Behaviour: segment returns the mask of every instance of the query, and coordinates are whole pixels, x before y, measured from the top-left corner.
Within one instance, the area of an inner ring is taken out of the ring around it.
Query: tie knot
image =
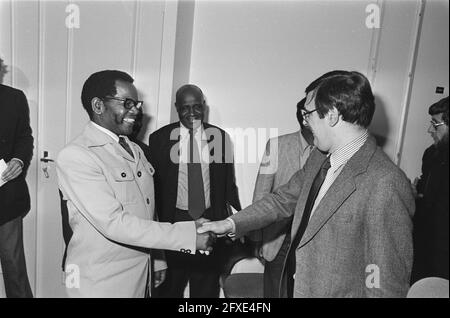
[[[129,145],[124,137],[120,136],[119,139],[119,143],[122,147],[123,148],[130,154],[130,156],[134,158],[134,155],[131,149],[130,145]]]

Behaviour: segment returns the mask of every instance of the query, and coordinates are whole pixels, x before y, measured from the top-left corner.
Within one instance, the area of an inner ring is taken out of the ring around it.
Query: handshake
[[[208,255],[213,250],[213,246],[215,242],[217,237],[221,237],[227,235],[233,231],[233,222],[227,219],[219,221],[211,221],[204,218],[200,218],[195,221],[197,231],[196,244],[196,248],[200,253]]]

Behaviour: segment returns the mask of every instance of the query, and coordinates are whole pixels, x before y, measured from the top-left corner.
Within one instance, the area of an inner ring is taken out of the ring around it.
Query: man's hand
[[[224,220],[212,222],[204,222],[201,227],[197,228],[197,233],[201,233],[210,232],[214,233],[220,236],[221,235],[225,235],[233,231],[233,225],[231,221],[227,219]]]
[[[199,250],[202,254],[204,253],[208,255],[213,249],[212,245],[213,245],[216,239],[216,236],[212,233],[203,233],[201,234],[197,233],[196,240],[196,250]]]
[[[162,269],[164,270],[156,271],[154,273],[154,287],[156,288],[160,286],[165,280],[166,276],[166,269]]]
[[[414,182],[411,182],[411,186],[414,198],[422,198],[423,196],[423,194],[418,193],[417,189],[418,181],[419,183],[419,179],[417,176],[414,180]]]
[[[205,218],[200,218],[196,220],[195,221],[196,229],[197,229],[203,225],[201,224],[207,223],[205,222],[210,222],[210,220]]]
[[[7,182],[12,180],[18,177],[22,172],[22,166],[21,162],[17,159],[13,158],[8,162],[6,170],[2,173],[1,178],[4,182]]]

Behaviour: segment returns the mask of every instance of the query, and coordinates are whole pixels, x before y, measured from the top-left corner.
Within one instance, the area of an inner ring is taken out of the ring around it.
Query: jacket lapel
[[[209,153],[209,168],[210,190],[210,203],[211,207],[215,207],[215,198],[213,194],[214,194],[216,190],[216,186],[215,182],[211,182],[215,180],[216,180],[216,172],[217,164],[214,160],[214,145],[212,142],[214,139],[214,134],[209,134],[206,132],[210,132],[211,127],[207,123],[203,123],[203,128],[205,131]]]
[[[316,208],[311,218],[307,228],[298,247],[296,248],[300,248],[313,238],[313,237],[338,210],[341,205],[346,201],[357,188],[355,180],[356,176],[366,171],[371,157],[376,149],[376,144],[374,138],[369,136],[367,141],[347,163],[339,175],[330,187]],[[302,192],[305,202],[310,190],[312,182],[311,180]],[[296,221],[295,233],[297,232],[301,217]],[[318,171],[318,167],[317,169],[311,179],[314,179],[315,175]],[[304,208],[304,204],[302,204],[302,215]]]
[[[86,138],[88,147],[92,147],[103,146],[110,143],[114,150],[115,154],[131,162],[135,162],[135,159],[124,149],[118,143],[105,133],[98,129],[90,121],[84,129],[83,134]],[[127,140],[132,150],[133,148],[131,141]],[[137,152],[133,150],[134,156],[136,156]]]
[[[170,194],[168,194],[169,201],[172,202],[170,206],[174,206],[176,205],[178,186],[179,163],[180,151],[179,147],[180,137],[180,123],[174,123],[172,129],[169,129],[167,137],[167,143],[163,146],[166,148],[162,150],[162,154],[166,154],[167,158],[166,156],[163,161],[167,162],[167,181],[170,183],[169,190],[170,188]],[[178,134],[176,139],[171,139],[171,134],[174,129],[178,129]],[[172,159],[171,156],[171,151],[175,151],[173,147],[176,147],[177,155]],[[164,179],[166,176],[162,175],[161,174],[160,178]],[[173,159],[175,160],[175,162],[172,160]]]
[[[327,157],[316,148],[311,154],[309,159],[304,168],[305,170],[305,177],[304,184],[300,193],[297,204],[292,225],[291,234],[291,241],[293,240],[296,234],[302,218],[308,195],[314,179],[319,170],[323,163],[326,158]]]

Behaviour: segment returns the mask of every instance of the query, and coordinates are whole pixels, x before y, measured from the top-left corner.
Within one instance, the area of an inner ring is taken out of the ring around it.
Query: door
[[[113,69],[125,71],[133,77],[141,99],[144,103],[145,122],[143,128],[143,140],[147,139],[149,134],[157,125],[158,117],[170,118],[170,104],[166,111],[158,109],[159,100],[170,100],[172,93],[172,83],[160,84],[160,78],[163,56],[167,56],[167,47],[174,49],[175,36],[176,18],[169,23],[163,21],[168,7],[174,8],[173,3],[162,1],[84,1],[73,3],[69,1],[0,1],[0,55],[9,67],[8,72],[3,78],[3,83],[24,90],[29,100],[33,133],[35,140],[34,155],[27,178],[32,198],[32,208],[25,220],[24,229],[25,249],[29,276],[35,297],[65,297],[64,278],[61,263],[64,249],[57,179],[54,161],[62,148],[81,132],[88,119],[80,100],[82,85],[89,75],[100,70]],[[3,284],[0,278],[0,297],[4,296]],[[176,16],[176,6],[171,15]]]

